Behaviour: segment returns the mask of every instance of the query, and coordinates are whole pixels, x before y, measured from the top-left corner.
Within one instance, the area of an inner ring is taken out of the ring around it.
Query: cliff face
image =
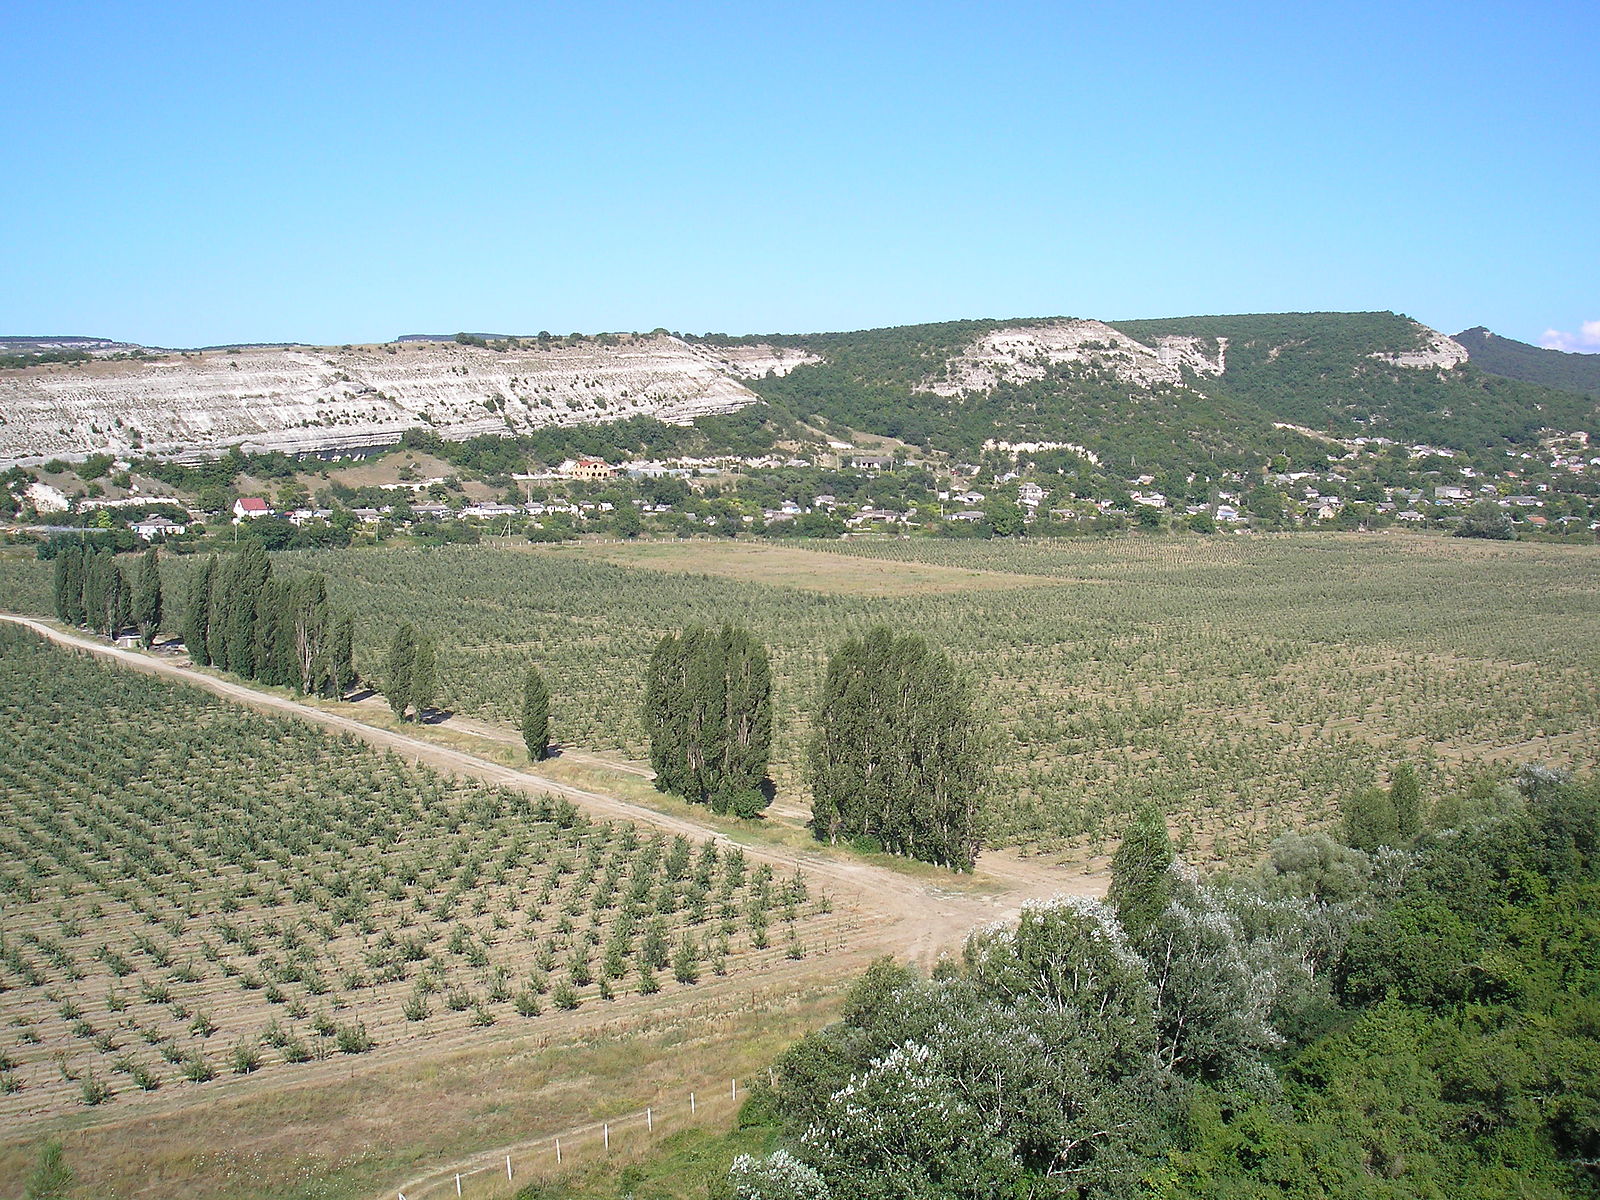
[[[428,426],[451,438],[526,430],[542,426],[605,422],[643,414],[679,424],[706,414],[732,412],[758,399],[742,381],[815,360],[807,352],[759,346],[705,348],[662,335],[617,338],[616,343],[495,351],[449,342],[413,342],[354,348],[254,348],[173,355],[154,361],[108,361],[36,367],[0,375],[0,461],[102,451],[166,454],[216,451],[238,443],[254,449],[323,450],[392,440],[409,427]]]
[[[1181,383],[1185,368],[1199,375],[1219,375],[1225,370],[1226,338],[1221,339],[1214,353],[1207,353],[1200,338],[1175,335],[1163,336],[1146,345],[1099,321],[1066,319],[997,329],[981,336],[947,364],[942,376],[925,381],[924,389],[947,397],[992,390],[999,382],[1023,383],[1044,378],[1052,366],[1079,365],[1110,370],[1120,380],[1138,386]]]

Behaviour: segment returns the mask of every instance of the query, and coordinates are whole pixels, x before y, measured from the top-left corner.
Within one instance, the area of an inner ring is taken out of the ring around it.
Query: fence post
[[[562,1161],[562,1156],[560,1142],[559,1138],[555,1138],[555,1149],[558,1165],[560,1165]]]
[[[737,1100],[737,1080],[733,1078],[730,1082],[731,1088],[731,1098],[735,1103]]]
[[[691,1115],[694,1115],[696,1110],[696,1105],[695,1092],[690,1092],[690,1101]],[[404,1200],[403,1196],[400,1200]]]
[[[506,1172],[508,1181],[513,1180],[513,1174],[511,1156],[507,1153],[505,1162],[506,1164]]]
[[[647,1116],[647,1132],[653,1132],[653,1112],[651,1107],[647,1106],[646,1114]]]
[[[460,1173],[456,1173],[455,1178],[455,1188],[457,1196],[460,1197],[462,1194],[461,1177]]]
[[[603,1125],[603,1130],[604,1148],[609,1155],[609,1124],[607,1123]]]

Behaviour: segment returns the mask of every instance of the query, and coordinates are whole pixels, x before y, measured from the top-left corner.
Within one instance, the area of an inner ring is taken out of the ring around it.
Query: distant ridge
[[[1498,335],[1479,325],[1455,335],[1453,340],[1466,349],[1472,363],[1481,370],[1508,378],[1533,383],[1586,396],[1600,396],[1600,354],[1575,353],[1543,348]]]

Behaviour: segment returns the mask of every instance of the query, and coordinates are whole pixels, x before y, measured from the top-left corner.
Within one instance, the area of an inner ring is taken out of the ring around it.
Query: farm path
[[[868,928],[864,949],[926,964],[959,947],[969,931],[982,924],[1014,918],[1026,901],[1056,895],[1103,895],[1108,881],[1103,874],[1006,851],[985,852],[972,876],[905,872],[826,850],[777,847],[731,835],[708,824],[474,755],[468,752],[192,668],[186,659],[172,659],[120,647],[32,618],[0,613],[0,619],[25,627],[61,645],[95,654],[136,670],[184,682],[257,710],[291,716],[362,740],[443,771],[523,791],[563,795],[592,816],[636,822],[695,839],[738,845],[749,858],[789,869],[796,868],[856,895]],[[515,740],[512,734],[481,723],[452,720],[454,728],[500,743]],[[564,756],[616,768],[615,761],[572,752]]]
[[[788,847],[745,838],[709,824],[475,755],[460,749],[358,719],[360,704],[342,704],[336,712],[193,668],[186,658],[131,650],[39,620],[0,612],[0,620],[22,626],[60,645],[99,656],[123,667],[182,682],[258,711],[293,717],[452,774],[528,792],[561,794],[593,817],[631,821],[695,839],[739,846],[749,858],[785,870],[801,869],[835,893],[855,913],[838,951],[766,966],[761,983],[743,977],[709,981],[678,998],[665,997],[630,1015],[608,1019],[583,1011],[547,1015],[541,1026],[548,1036],[583,1036],[667,1017],[668,1010],[690,1017],[724,1003],[733,1008],[756,1000],[755,986],[774,999],[827,979],[853,977],[870,959],[886,955],[927,965],[959,947],[974,927],[1014,918],[1028,901],[1056,895],[1104,895],[1106,874],[1007,851],[985,852],[972,876],[958,876],[918,865],[901,870],[820,848]],[[404,1191],[524,1150],[534,1142],[481,1150],[459,1164],[435,1168],[400,1185]],[[191,1106],[192,1100],[174,1093],[105,1123],[137,1125]],[[449,728],[496,746],[521,743],[513,732],[469,719],[451,718]],[[574,749],[562,751],[565,760],[650,778],[648,767]],[[433,1040],[425,1050],[430,1055],[464,1052],[485,1042],[481,1030]],[[312,1065],[289,1088],[310,1086],[352,1072],[352,1065],[332,1061]],[[218,1098],[260,1086],[253,1077],[225,1083],[211,1094]],[[791,808],[772,812],[773,821],[803,827],[805,814]],[[527,1130],[536,1141],[581,1133],[581,1129]]]

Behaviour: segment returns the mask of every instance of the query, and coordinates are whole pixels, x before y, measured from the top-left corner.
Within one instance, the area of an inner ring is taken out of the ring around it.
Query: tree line
[[[917,858],[962,870],[971,870],[982,842],[980,797],[985,778],[987,743],[968,685],[949,658],[916,635],[896,635],[881,626],[842,644],[830,658],[817,707],[807,773],[813,796],[812,831],[817,839]],[[746,629],[730,626],[716,632],[698,624],[660,639],[647,672],[642,709],[658,789],[744,817],[756,816],[770,801],[771,785],[766,775],[772,734],[771,672],[767,650]]]
[[[144,646],[149,647],[159,631],[163,615],[163,593],[157,553],[153,547],[140,557],[130,579],[118,563],[113,548],[70,544],[61,548],[54,558],[54,601],[57,617],[68,625],[86,627],[111,638],[119,637],[129,626],[135,627]]]

